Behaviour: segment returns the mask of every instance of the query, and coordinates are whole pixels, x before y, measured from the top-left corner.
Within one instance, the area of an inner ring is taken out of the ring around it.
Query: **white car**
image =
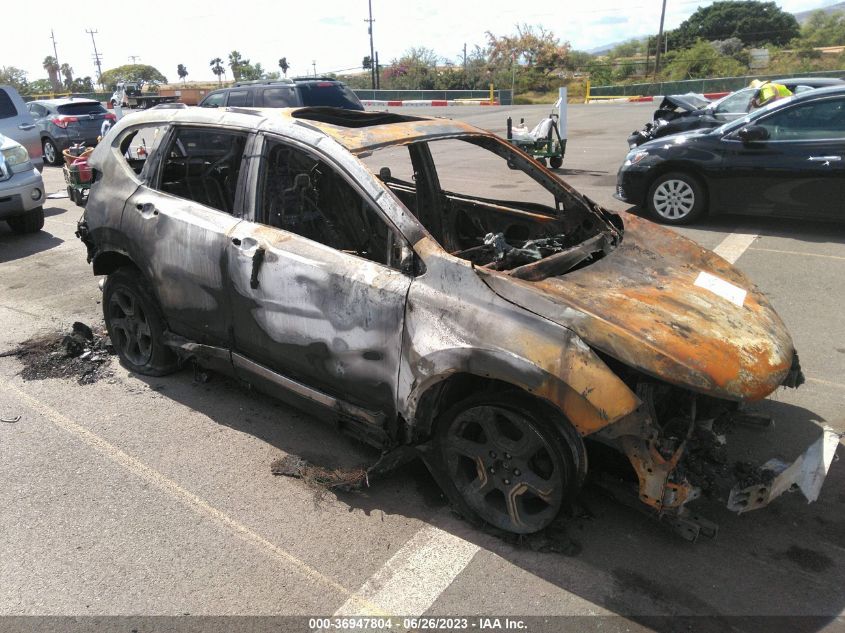
[[[42,176],[33,163],[26,149],[20,143],[0,134],[0,220],[5,220],[15,233],[33,233],[42,229],[44,222],[43,203],[46,197]]]

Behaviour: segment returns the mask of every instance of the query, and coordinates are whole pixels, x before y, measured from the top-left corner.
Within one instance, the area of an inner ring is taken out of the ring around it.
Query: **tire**
[[[44,138],[42,142],[42,148],[44,161],[50,165],[55,166],[60,165],[63,161],[62,155],[53,141],[48,138]]]
[[[44,214],[43,207],[38,207],[21,216],[13,217],[7,219],[7,223],[12,231],[20,234],[35,233],[41,230],[44,224]]]
[[[549,164],[552,169],[558,169],[562,166],[563,158],[559,156],[554,156],[549,159]]]
[[[476,522],[483,522],[510,533],[525,534],[537,532],[549,526],[574,498],[580,488],[586,468],[586,455],[581,438],[567,420],[547,407],[519,392],[491,393],[478,394],[456,404],[438,417],[434,440],[436,462],[443,476],[439,477],[450,500],[465,517]]]
[[[703,216],[706,210],[706,195],[705,190],[699,179],[690,174],[682,172],[670,172],[660,176],[654,181],[649,189],[647,201],[647,210],[654,219],[662,223],[672,225],[683,225],[691,223]]]
[[[150,376],[163,376],[178,369],[178,358],[172,350],[163,344],[163,337],[166,327],[160,308],[142,275],[136,269],[124,267],[109,275],[103,289],[103,307],[105,324],[113,345],[122,365],[132,372]]]

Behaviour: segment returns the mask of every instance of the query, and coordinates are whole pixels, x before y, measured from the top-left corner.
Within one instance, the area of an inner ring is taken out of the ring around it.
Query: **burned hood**
[[[581,269],[532,282],[515,279],[503,273],[482,273],[484,280],[499,296],[574,331],[589,345],[638,370],[668,382],[717,397],[738,400],[760,400],[776,389],[789,372],[794,354],[793,343],[783,323],[762,293],[741,273],[720,257],[675,233],[629,214],[622,214],[626,227],[623,243],[605,257]]]
[[[688,112],[699,110],[710,104],[710,100],[706,99],[703,95],[693,93],[689,93],[684,95],[669,95],[664,97],[660,105],[660,109],[669,109],[673,108]]]

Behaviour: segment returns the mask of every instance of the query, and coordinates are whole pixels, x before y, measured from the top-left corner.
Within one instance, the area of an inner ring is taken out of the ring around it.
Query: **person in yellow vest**
[[[769,81],[761,81],[756,79],[751,82],[750,87],[758,89],[751,101],[752,108],[760,108],[779,99],[793,95],[787,87],[782,84],[776,83]]]

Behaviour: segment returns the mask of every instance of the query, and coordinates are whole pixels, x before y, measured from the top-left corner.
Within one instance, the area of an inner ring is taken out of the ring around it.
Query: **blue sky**
[[[285,0],[207,0],[197,3],[150,0],[129,4],[105,4],[100,0],[75,0],[70,11],[43,9],[36,21],[30,5],[14,1],[3,9],[4,41],[1,64],[25,68],[31,80],[46,76],[40,62],[52,52],[49,18],[57,15],[54,25],[60,62],[69,62],[78,76],[95,75],[91,39],[84,30],[94,29],[105,69],[128,63],[130,55],[140,56],[140,62],[154,65],[174,82],[177,64],[184,63],[189,71],[188,80],[213,80],[208,61],[236,49],[245,57],[274,70],[280,56],[287,56],[293,74],[311,74],[314,62],[318,73],[356,67],[369,52],[366,0],[320,0],[309,13],[307,4]],[[458,60],[465,42],[469,50],[484,43],[486,30],[500,35],[514,32],[516,23],[539,24],[554,32],[562,41],[569,41],[574,48],[585,49],[657,32],[661,0],[594,0],[587,2],[488,0],[484,2],[373,0],[375,44],[383,64],[412,46],[423,46],[435,50],[440,56]],[[667,0],[666,28],[673,28],[700,7],[711,3],[698,0]],[[797,12],[832,4],[836,0],[781,0],[778,4],[787,11]]]

